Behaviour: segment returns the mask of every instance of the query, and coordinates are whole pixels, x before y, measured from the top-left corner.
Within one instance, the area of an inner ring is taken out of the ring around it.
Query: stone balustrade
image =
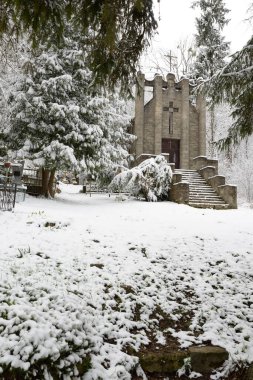
[[[237,208],[237,186],[225,184],[225,177],[218,175],[218,160],[214,160],[208,159],[204,156],[200,156],[193,159],[193,166],[206,181],[229,206],[232,210]]]
[[[215,175],[218,175],[218,160],[214,159],[209,159],[205,156],[197,156],[199,157],[195,157],[192,161],[192,169],[195,170],[199,171],[201,169],[208,166],[213,166],[215,169]]]
[[[172,184],[170,191],[170,200],[177,203],[184,204],[188,204],[189,202],[189,183],[187,182],[180,182]],[[175,175],[174,173],[173,177]]]
[[[178,183],[182,181],[182,174],[180,173],[173,173],[172,180],[172,184],[175,185],[173,184]]]
[[[140,155],[136,158],[134,166],[137,166],[144,161],[151,158],[155,158],[157,156],[153,154],[142,154]]]
[[[218,191],[218,187],[224,185],[225,185],[225,177],[220,175],[214,175],[216,176],[209,177],[207,180],[208,184],[217,192]]]
[[[218,186],[217,189],[218,195],[224,199],[226,203],[228,203],[231,209],[236,209],[237,207],[237,186],[233,185],[220,185],[222,186]]]
[[[172,173],[174,173],[175,169],[175,163],[169,163],[170,168],[171,166]]]
[[[199,174],[206,180],[207,180],[211,177],[213,177],[216,173],[216,168],[213,166],[206,166],[198,170]]]

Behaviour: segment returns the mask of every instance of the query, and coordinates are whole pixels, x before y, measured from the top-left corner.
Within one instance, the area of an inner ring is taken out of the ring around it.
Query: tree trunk
[[[53,197],[54,197],[55,194],[54,183],[56,169],[55,168],[51,170],[43,168],[42,169],[42,195],[46,197],[46,198]]]
[[[53,199],[55,194],[54,183],[56,169],[55,168],[51,170],[50,173],[48,184],[48,188],[49,194]]]
[[[49,179],[50,171],[48,169],[42,168],[42,196],[45,196],[47,199],[49,196],[49,189],[48,187],[49,183]]]

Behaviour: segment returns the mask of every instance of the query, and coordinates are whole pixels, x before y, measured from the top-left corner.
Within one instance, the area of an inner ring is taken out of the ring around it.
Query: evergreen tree
[[[196,20],[197,33],[195,37],[196,49],[196,60],[193,67],[193,76],[197,79],[201,78],[206,79],[210,78],[220,69],[225,65],[225,58],[228,54],[229,50],[229,43],[225,41],[221,33],[224,27],[228,22],[226,16],[229,11],[226,8],[223,0],[198,0],[194,2],[193,7],[199,7],[201,14]],[[210,113],[210,125],[211,133],[210,150],[212,157],[214,154],[214,146],[216,125],[215,116],[215,108],[212,104],[209,109]]]
[[[196,78],[200,78],[206,79],[211,77],[220,69],[225,65],[225,58],[229,52],[229,43],[225,41],[221,33],[224,27],[229,21],[226,16],[229,11],[226,7],[223,0],[197,0],[193,5],[193,7],[199,7],[201,14],[196,19],[197,34],[195,36],[195,42],[197,50],[196,56],[196,60],[194,64],[194,74]]]
[[[157,26],[153,12],[153,0],[38,0],[0,0],[0,37],[3,33],[20,36],[25,34],[30,36],[34,46],[38,46],[42,42],[46,42],[53,32],[59,43],[64,39],[66,20],[71,20],[78,34],[87,36],[89,30],[93,31],[86,42],[89,64],[95,74],[94,78],[97,82],[110,84],[112,86],[116,84],[119,79],[122,83],[123,87],[127,87],[130,75],[135,73],[136,63]]]
[[[7,152],[3,139],[4,134],[3,133],[9,121],[8,104],[8,97],[11,85],[11,83],[17,76],[19,72],[19,65],[22,46],[19,46],[15,43],[12,44],[12,39],[6,36],[1,39],[0,48],[0,54],[1,58],[0,63],[0,157],[6,156]]]
[[[232,116],[234,120],[233,125],[229,128],[227,136],[219,140],[218,145],[221,149],[229,148],[230,144],[238,144],[243,139],[253,134],[253,36],[244,47],[239,51],[232,55],[230,62],[226,65],[217,73],[213,77],[210,81],[206,83],[206,89],[207,93],[211,98],[214,105],[223,102],[228,102],[233,109]]]
[[[81,40],[72,36],[64,38],[61,45],[55,46],[51,43],[51,48],[46,51],[42,48],[37,48],[36,55],[24,62],[24,74],[16,83],[10,99],[10,128],[6,130],[5,137],[10,149],[19,150],[18,154],[26,158],[30,158],[35,164],[43,169],[43,192],[46,196],[51,193],[53,180],[56,170],[61,169],[82,170],[92,174],[101,172],[105,168],[113,168],[118,165],[125,165],[129,155],[127,149],[132,138],[126,131],[129,119],[123,106],[116,95],[110,95],[96,91],[93,82],[93,76],[86,64],[86,52]]]

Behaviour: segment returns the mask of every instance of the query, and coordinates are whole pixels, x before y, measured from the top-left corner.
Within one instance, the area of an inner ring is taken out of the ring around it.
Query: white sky
[[[158,35],[155,36],[152,43],[152,51],[158,52],[162,49],[167,51],[175,49],[179,41],[187,38],[192,39],[196,31],[195,26],[195,19],[198,11],[191,8],[192,0],[160,0],[160,16],[161,18],[159,22]],[[225,0],[226,5],[229,10],[228,17],[230,20],[229,24],[224,28],[223,33],[227,41],[231,41],[231,54],[240,48],[245,44],[252,34],[253,28],[253,24],[245,20],[248,16],[247,11],[252,3],[252,0]],[[146,56],[144,62],[144,64],[147,68],[150,64]],[[157,7],[156,18],[158,15],[158,5]],[[148,57],[151,50],[149,48]],[[144,71],[148,71],[148,69],[144,69]]]

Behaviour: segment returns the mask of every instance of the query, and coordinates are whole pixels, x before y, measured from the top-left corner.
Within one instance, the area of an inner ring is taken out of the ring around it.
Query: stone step
[[[207,202],[209,201],[203,202],[195,202],[189,201],[189,206],[195,207],[193,206],[200,207],[202,205],[204,207],[211,207],[209,208],[221,206],[221,207],[225,206],[223,207],[227,207],[229,206],[225,203],[213,202]]]
[[[196,198],[198,197],[194,198],[190,197],[189,200],[190,202],[201,203],[201,202],[204,203],[202,202],[206,203],[204,202],[217,203],[215,202],[222,203],[226,203],[223,200],[219,199],[214,199],[216,198],[211,199],[207,198],[199,198],[201,197]]]
[[[195,203],[189,202],[189,206],[196,208],[207,208],[220,210],[225,209],[229,209],[229,205],[227,204],[218,204],[202,203]]]
[[[175,174],[178,174],[187,175],[191,176],[192,175],[197,176],[201,175],[199,173],[195,171],[189,172],[183,172],[181,171],[180,173],[180,171]]]
[[[212,187],[204,184],[198,185],[189,184],[189,189],[192,190],[197,190],[204,191],[209,189],[215,191]]]
[[[194,204],[199,204],[197,203],[201,204],[205,203],[212,204],[227,204],[223,201],[218,200],[214,200],[210,201],[210,200],[197,199],[193,200],[195,199],[191,199],[190,198],[189,203]]]
[[[211,186],[204,180],[194,180],[187,178],[189,179],[183,178],[182,177],[182,181],[190,182],[188,183],[191,185],[202,185]]]
[[[199,194],[193,193],[195,194],[191,193],[189,195],[190,198],[199,199],[223,199],[215,194],[207,194],[197,193]]]
[[[191,188],[190,186],[190,191],[193,193],[210,193],[218,195],[217,194],[213,189],[205,188],[207,189],[201,189],[201,192],[199,188],[195,187],[193,189],[193,187]]]
[[[206,183],[193,183],[190,181],[186,181],[184,182],[188,182],[190,187],[192,188],[196,187],[197,188],[201,187],[214,189]]]
[[[216,195],[217,196],[213,196],[205,195],[207,196],[201,195],[197,196],[190,194],[189,193],[189,198],[192,199],[200,199],[214,201],[212,200],[217,200],[225,202],[224,201],[221,197],[220,197]]]
[[[208,186],[209,186],[205,180],[200,180],[184,179],[182,178],[183,181],[186,181],[190,183],[190,184],[194,184],[199,185],[204,184]]]
[[[212,197],[215,196],[217,197],[218,195],[216,193],[209,191],[202,192],[198,191],[192,191],[191,190],[190,195],[196,196],[194,197],[199,196],[208,196]]]
[[[209,188],[214,190],[214,189],[206,184],[202,183],[204,184],[193,184],[189,183],[190,188]]]
[[[188,179],[192,181],[193,182],[206,182],[204,178],[198,178],[184,177],[182,175],[182,179],[185,178],[183,179]]]
[[[179,174],[187,176],[199,176],[201,175],[197,172],[179,172],[175,174]]]
[[[187,173],[189,174],[185,173],[178,173],[176,174],[181,174],[182,176],[189,177],[196,177],[194,178],[202,177],[197,173]]]
[[[202,183],[206,183],[205,179],[203,178],[194,178],[186,177],[182,177],[182,180],[184,178],[190,180],[191,182]]]
[[[187,181],[191,187],[205,187],[210,188],[210,186],[205,182],[196,183],[189,181]]]
[[[216,196],[219,197],[219,195],[217,193],[207,189],[201,189],[203,190],[197,189],[195,190],[190,191],[190,194],[196,195],[200,195],[199,196],[203,194],[204,195]]]
[[[205,194],[214,195],[218,196],[219,195],[215,192],[211,191],[212,190],[201,188],[203,189],[195,189],[191,190],[190,188],[190,195],[191,193],[194,194],[200,194],[198,195]]]
[[[203,199],[207,200],[208,199],[213,200],[217,199],[218,200],[223,200],[222,198],[214,195],[212,196],[208,195],[204,195],[200,194],[199,195],[189,194],[189,198],[192,199]]]
[[[217,194],[214,190],[214,189],[211,188],[211,189],[208,187],[192,187],[190,186],[189,188],[190,192],[201,192],[199,193],[209,192]]]
[[[189,187],[190,191],[193,191],[198,190],[202,192],[206,190],[215,191],[211,186],[205,185],[191,185],[190,183]]]
[[[203,184],[207,184],[205,180],[197,180],[199,181],[195,180],[187,179],[182,178],[183,181],[186,181],[192,184],[200,185]]]
[[[227,204],[223,201],[217,200],[199,199],[189,199],[189,205],[190,203],[193,204],[207,204],[205,203],[212,204]]]
[[[196,184],[190,182],[189,184],[191,188],[192,186],[194,188],[195,187],[199,188],[200,187],[204,187],[214,189],[206,183],[202,183]]]
[[[214,195],[218,196],[217,193],[210,191],[212,190],[204,189],[198,189],[194,190],[190,190],[190,194],[199,195],[203,194],[210,195]]]
[[[213,195],[206,194],[206,195],[201,193],[201,194],[198,195],[192,194],[190,192],[189,196],[190,198],[199,199],[197,198],[202,199],[211,199],[211,200],[215,199],[224,200],[216,194],[211,194]]]
[[[204,189],[200,190],[201,189],[196,189],[194,190],[190,190],[190,194],[197,195],[204,195],[215,196],[219,197],[219,195],[215,192],[208,189]]]
[[[189,202],[196,203],[221,203],[225,204],[225,202],[224,201],[219,199],[214,199],[202,198],[198,197],[200,198],[189,198]]]
[[[183,176],[187,177],[200,178],[204,178],[199,174],[187,174],[189,175],[182,173],[180,174]]]
[[[229,208],[228,204],[227,204],[206,181],[197,171],[193,170],[176,169],[175,172],[177,174],[181,174],[182,180],[189,183],[189,205],[193,207],[200,208],[225,209]]]

